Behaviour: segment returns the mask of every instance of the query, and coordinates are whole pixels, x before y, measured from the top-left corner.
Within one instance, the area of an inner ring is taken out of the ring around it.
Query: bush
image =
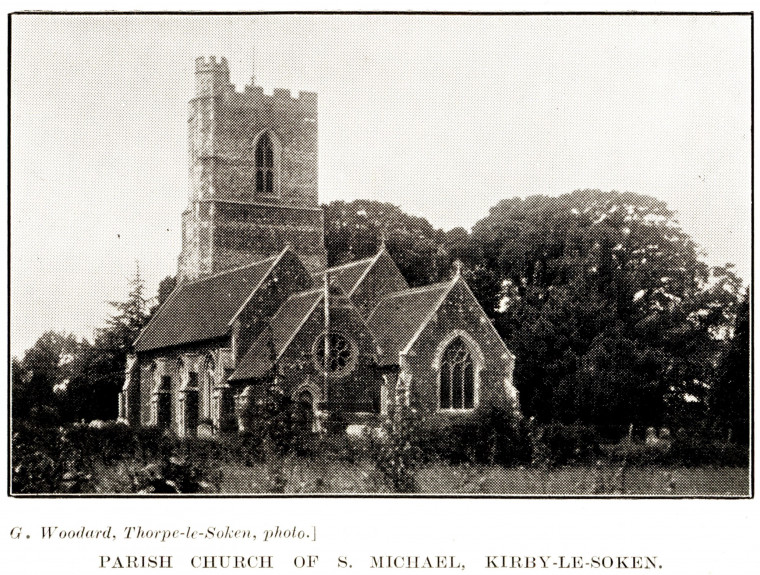
[[[368,449],[377,469],[388,483],[393,491],[401,493],[412,493],[418,490],[416,475],[417,470],[423,459],[423,454],[416,441],[420,434],[420,427],[423,419],[419,411],[413,408],[401,407],[390,414],[384,425],[382,433],[378,436],[367,435]]]
[[[535,465],[552,467],[572,463],[586,463],[599,456],[601,452],[599,437],[594,428],[576,423],[571,425],[556,423],[545,425],[529,422],[528,427],[528,436],[531,448],[531,461]]]
[[[178,457],[170,457],[157,462],[146,465],[133,475],[133,485],[137,493],[156,493],[160,494],[181,493],[200,493],[212,491],[211,485],[204,481],[204,475],[201,469],[190,460]]]
[[[703,466],[732,467],[745,467],[749,465],[749,450],[744,446],[706,439],[695,436],[690,437],[685,435],[670,442],[664,442],[651,445],[640,443],[624,441],[606,448],[605,451],[608,459],[612,462],[620,462],[635,466],[644,466],[651,465],[692,467]]]
[[[472,413],[459,416],[439,415],[430,418],[422,424],[416,440],[417,445],[427,461],[438,459],[454,464],[490,464],[511,465],[529,460],[529,448],[521,421],[515,416],[514,412],[500,406],[487,406]]]

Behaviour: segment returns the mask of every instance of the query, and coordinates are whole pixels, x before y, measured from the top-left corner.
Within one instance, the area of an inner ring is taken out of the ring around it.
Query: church
[[[125,379],[119,398],[119,417],[131,425],[160,427],[184,437],[246,430],[246,418],[273,386],[300,407],[304,427],[319,432],[327,415],[338,411],[350,423],[376,424],[397,406],[413,404],[443,417],[465,415],[492,404],[517,406],[517,394],[512,381],[514,359],[457,268],[448,281],[411,289],[382,242],[375,256],[328,269],[324,237],[324,216],[318,200],[317,95],[306,91],[292,97],[290,90],[276,89],[269,96],[253,81],[240,93],[230,81],[228,62],[212,58],[195,61],[195,93],[188,106],[189,188],[187,208],[182,214],[182,250],[178,259],[177,286],[140,333],[126,362]]]

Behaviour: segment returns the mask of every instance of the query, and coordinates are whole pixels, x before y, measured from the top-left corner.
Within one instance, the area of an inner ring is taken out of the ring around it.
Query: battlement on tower
[[[229,65],[227,59],[223,57],[218,61],[214,55],[209,58],[201,57],[195,59],[196,88],[195,93],[195,98],[222,96],[226,104],[238,107],[252,107],[274,109],[286,108],[294,111],[298,111],[314,119],[317,113],[317,93],[304,91],[294,96],[290,89],[275,88],[270,96],[266,94],[261,86],[247,85],[242,92],[237,91],[234,85],[230,81]]]

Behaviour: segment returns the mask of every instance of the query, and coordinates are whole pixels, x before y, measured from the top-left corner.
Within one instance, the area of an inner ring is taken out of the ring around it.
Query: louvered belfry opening
[[[256,146],[255,154],[256,176],[256,194],[269,195],[274,195],[274,152],[272,142],[268,134],[264,133],[260,138]]]

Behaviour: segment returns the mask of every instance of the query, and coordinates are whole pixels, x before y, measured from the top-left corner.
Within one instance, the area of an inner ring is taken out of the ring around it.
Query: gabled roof
[[[398,356],[427,324],[458,280],[459,275],[452,280],[427,286],[405,290],[387,295],[377,305],[367,320],[368,326],[382,350],[384,361],[394,363],[398,362]]]
[[[268,374],[272,367],[272,354],[276,360],[281,356],[300,329],[323,298],[324,288],[317,288],[294,294],[287,299],[270,321],[270,327],[263,330],[255,342],[240,362],[237,368],[227,381],[243,380],[260,378]]]
[[[135,342],[135,350],[139,352],[223,337],[229,333],[230,323],[238,313],[241,307],[260,286],[285,252],[246,266],[226,271],[179,285],[143,330]]]
[[[329,273],[331,278],[338,282],[345,293],[350,296],[353,293],[374,263],[376,262],[382,252],[382,249],[377,255],[364,259],[333,267],[313,275],[320,280],[318,281],[323,281],[325,273]]]

